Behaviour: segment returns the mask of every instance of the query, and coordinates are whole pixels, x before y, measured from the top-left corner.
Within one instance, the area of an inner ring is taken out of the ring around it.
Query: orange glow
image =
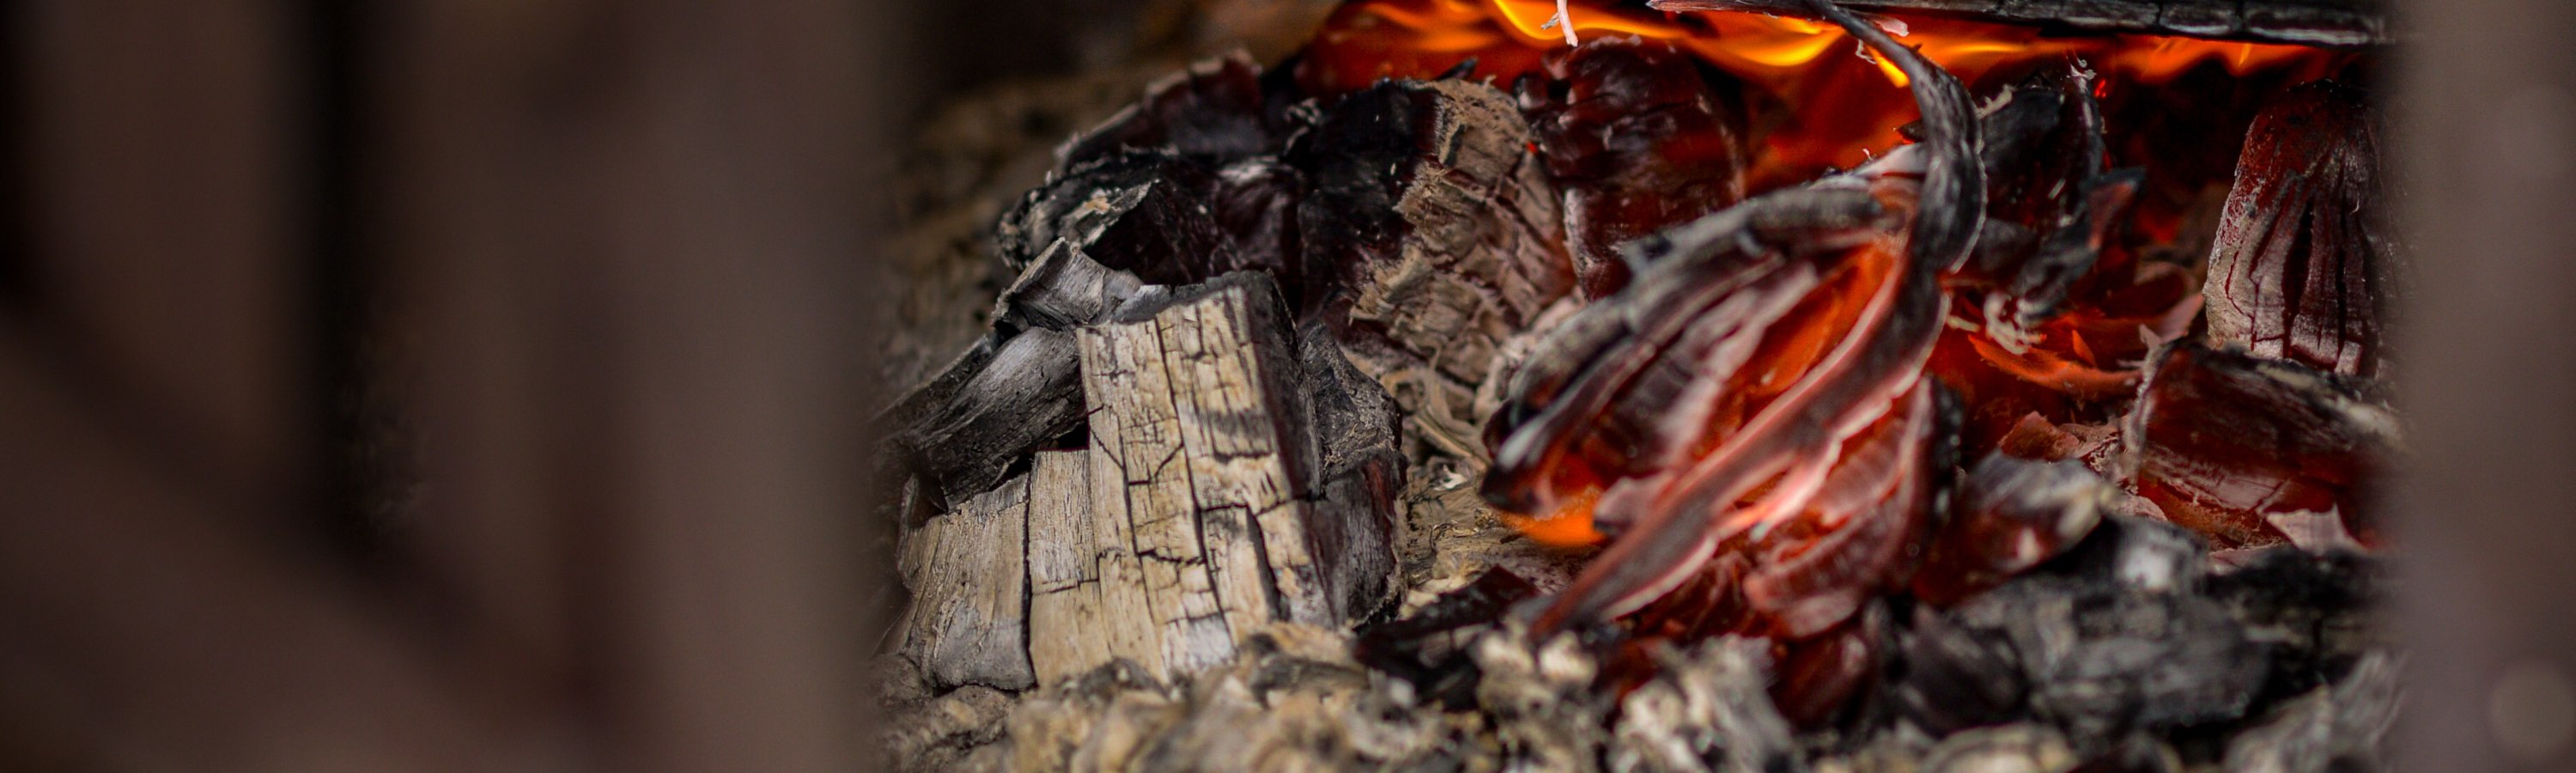
[[[1569,550],[1597,546],[1606,538],[1594,528],[1593,510],[1599,495],[1598,488],[1585,491],[1552,514],[1541,516],[1500,513],[1501,520],[1534,542],[1550,548]]]
[[[1750,189],[1757,192],[1811,179],[1827,169],[1850,168],[1902,142],[1895,129],[1916,118],[1903,90],[1908,80],[1892,64],[1862,53],[1859,43],[1837,27],[1801,19],[1735,12],[1668,13],[1578,4],[1570,7],[1571,25],[1581,40],[1626,35],[1670,42],[1780,104],[1778,121],[1753,138]],[[1311,94],[1343,94],[1385,78],[1428,78],[1474,59],[1472,74],[1509,90],[1514,79],[1538,69],[1542,56],[1566,49],[1561,30],[1540,27],[1556,13],[1553,0],[1364,0],[1339,7],[1308,49],[1298,77]],[[1896,37],[1968,83],[2019,64],[2068,56],[2080,57],[2102,75],[2104,87],[2159,84],[2204,64],[2217,64],[2233,75],[2280,71],[2295,81],[2323,77],[2350,60],[2350,53],[2302,47],[2142,35],[2049,36],[2032,27],[1891,14],[1902,19],[1909,34]]]
[[[1898,129],[1917,118],[1906,75],[1838,27],[1808,20],[1738,12],[1665,13],[1596,4],[1570,6],[1568,23],[1580,40],[1632,36],[1671,44],[1739,82],[1749,111],[1747,187],[1754,194],[1808,181],[1834,169],[1849,169],[1904,142]],[[2182,276],[2132,276],[2125,256],[2106,255],[2075,309],[2033,331],[2033,348],[2012,352],[1977,333],[1946,332],[1930,370],[1981,409],[1968,436],[1987,440],[2024,415],[2115,397],[2135,389],[2134,363],[2152,342],[2139,332],[2190,295]],[[1357,0],[1339,7],[1304,53],[1296,75],[1306,92],[1326,96],[1354,91],[1386,78],[1430,78],[1473,61],[1469,75],[1510,91],[1518,78],[1542,71],[1546,57],[1567,50],[1562,29],[1541,26],[1557,13],[1554,0]],[[1981,94],[2037,65],[2077,58],[2098,76],[2094,94],[2109,108],[2134,86],[2159,87],[2190,74],[2194,83],[2231,79],[2291,83],[2329,76],[2354,61],[2355,53],[2311,48],[2147,35],[2049,35],[2033,27],[1892,14],[1906,32],[1895,37]],[[1889,280],[1903,262],[1899,244],[1859,249],[1770,330],[1712,410],[1694,453],[1706,454],[1848,334],[1874,287]],[[1536,543],[1560,549],[1588,548],[1606,541],[1594,523],[1594,509],[1616,463],[1616,449],[1590,448],[1553,457],[1538,501],[1548,514],[1501,514],[1501,519]],[[2133,208],[2124,227],[2147,243],[2172,243],[2181,225],[2181,202],[2148,202]],[[2114,167],[2164,157],[2129,145],[2127,162],[2114,135]],[[2139,115],[2184,115],[2149,99]]]

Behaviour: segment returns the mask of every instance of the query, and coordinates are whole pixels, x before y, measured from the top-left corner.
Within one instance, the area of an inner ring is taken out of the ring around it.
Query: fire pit
[[[1057,148],[1055,171],[997,219],[992,256],[1013,272],[979,340],[883,414],[911,608],[885,648],[895,747],[908,767],[1404,767],[1785,770],[2367,770],[2395,710],[2395,658],[2372,623],[2383,587],[2372,485],[2404,446],[2383,382],[2399,367],[2382,322],[2401,257],[2385,229],[2377,131],[2366,83],[2388,33],[2375,12],[2327,0],[1987,4],[1918,0],[1683,0],[1606,4],[1503,0],[1359,0],[1344,4],[1285,62],[1228,56],[1189,67]]]

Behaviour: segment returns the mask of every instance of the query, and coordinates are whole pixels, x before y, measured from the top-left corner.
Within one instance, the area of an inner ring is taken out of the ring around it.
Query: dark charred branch
[[[1990,21],[2057,26],[2089,31],[2146,33],[2327,46],[2359,46],[2389,43],[2396,40],[2379,1],[2367,0],[1854,0],[1843,5],[1865,11],[1926,12]],[[1667,11],[1742,10],[1776,13],[1805,11],[1799,0],[1649,0],[1649,7]]]

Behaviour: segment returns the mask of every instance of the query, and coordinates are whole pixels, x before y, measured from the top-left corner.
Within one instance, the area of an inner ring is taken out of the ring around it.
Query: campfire
[[[887,412],[913,603],[893,652],[904,699],[938,707],[897,734],[916,765],[1008,757],[1021,767],[1455,764],[1532,767],[1767,770],[2027,763],[2030,769],[2178,770],[2189,763],[2299,771],[2371,759],[2394,705],[2392,659],[2368,622],[2379,593],[2372,483],[2403,447],[2383,386],[2397,365],[2382,324],[2400,257],[2385,229],[2375,118],[2365,82],[2385,33],[2376,17],[2329,4],[2246,2],[1979,11],[1935,1],[1693,0],[1570,4],[1531,0],[1355,0],[1337,8],[1299,54],[1266,66],[1239,55],[1194,65],[1056,150],[1057,171],[999,219],[993,250],[1015,273],[980,341]]]

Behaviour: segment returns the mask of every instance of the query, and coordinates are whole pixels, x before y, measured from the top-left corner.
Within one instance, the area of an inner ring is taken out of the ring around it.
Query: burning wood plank
[[[2293,89],[2259,115],[2249,133],[2210,260],[2206,288],[2209,335],[2213,341],[2243,345],[2254,355],[2294,360],[2342,374],[2374,374],[2382,361],[2380,319],[2394,261],[2392,241],[2383,234],[2375,132],[2359,90],[2323,80]]]
[[[2377,3],[2360,0],[2252,0],[2245,2],[2195,2],[2181,0],[1846,0],[1847,7],[1875,11],[1931,12],[2018,23],[2068,26],[2091,30],[2150,33],[2316,45],[2353,46],[2388,43],[2394,40]],[[1800,12],[1806,9],[1799,0],[1650,0],[1649,7],[1667,11],[1718,10],[1770,12]]]

